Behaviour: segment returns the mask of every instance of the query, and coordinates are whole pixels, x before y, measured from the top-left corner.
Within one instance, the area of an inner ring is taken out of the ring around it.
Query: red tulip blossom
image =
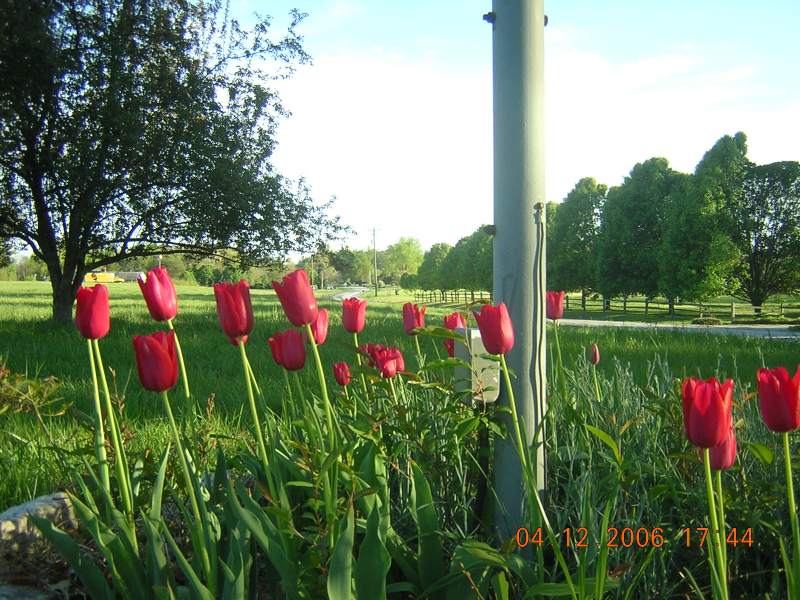
[[[348,298],[343,300],[342,306],[343,310],[342,321],[345,330],[350,333],[359,333],[364,329],[365,323],[365,314],[367,301],[357,298]]]
[[[169,321],[177,315],[177,295],[175,287],[166,269],[162,267],[158,267],[149,271],[145,277],[139,277],[137,280],[151,316],[156,322]]]
[[[272,280],[272,286],[280,301],[288,320],[295,326],[303,326],[313,323],[317,317],[318,313],[317,303],[306,272],[302,268],[283,276],[282,283]]]
[[[732,422],[731,410],[733,391],[733,379],[728,379],[721,385],[714,376],[706,380],[690,377],[682,382],[682,404],[685,429],[687,437],[692,444],[701,448],[712,448],[721,444],[728,435]]]
[[[589,349],[587,353],[587,357],[590,363],[594,365],[599,364],[600,360],[600,354],[599,349],[596,343],[593,343]]]
[[[311,324],[311,328],[316,345],[321,345],[326,341],[328,332],[329,316],[327,309],[319,309],[316,319]]]
[[[303,368],[306,358],[306,354],[303,335],[297,330],[290,329],[283,332],[276,332],[268,341],[273,357],[277,363],[290,371],[295,371]]]
[[[712,469],[719,470],[729,469],[734,464],[736,456],[737,446],[735,431],[732,427],[721,444],[710,449],[710,464]]]
[[[75,321],[77,328],[82,336],[87,339],[99,339],[108,334],[110,327],[110,315],[108,289],[103,285],[96,285],[91,288],[83,287],[79,288],[76,295],[76,308]]]
[[[794,376],[790,376],[787,370],[783,367],[772,369],[758,369],[757,374],[760,412],[765,423],[769,429],[775,432],[790,432],[800,427],[800,365]]]
[[[344,362],[333,363],[333,370],[335,379],[338,384],[342,386],[346,386],[350,383],[351,379],[351,375],[348,364]]]
[[[161,331],[145,336],[133,336],[133,343],[140,382],[145,389],[156,392],[167,391],[177,383],[178,375],[178,363],[174,331]]]
[[[222,329],[233,345],[237,345],[240,339],[244,344],[253,327],[253,314],[250,296],[250,290],[248,282],[241,279],[238,283],[218,283],[213,285],[216,301],[217,314]]]
[[[460,312],[455,312],[444,317],[444,326],[448,329],[453,330],[466,328],[466,324]],[[454,357],[454,339],[449,338],[444,340],[444,344],[450,357]]]
[[[498,355],[505,354],[513,348],[514,340],[513,326],[505,302],[496,306],[484,304],[481,309],[480,313],[473,312],[479,327],[483,344],[488,353]]]
[[[424,317],[426,310],[426,306],[422,304],[420,308],[417,304],[408,303],[403,304],[403,320],[405,332],[412,335],[412,331],[416,328],[420,328],[425,327],[425,322]]]
[[[563,291],[547,291],[546,296],[546,318],[555,320],[563,318],[563,307],[565,292]]]
[[[404,371],[404,360],[402,354],[397,347],[381,347],[374,350],[372,354],[372,358],[376,368],[380,371],[383,378],[392,378],[399,372]]]

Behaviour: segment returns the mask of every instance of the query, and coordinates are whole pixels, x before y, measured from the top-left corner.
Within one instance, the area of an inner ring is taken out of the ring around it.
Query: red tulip
[[[319,309],[316,319],[310,324],[316,345],[322,345],[326,340],[328,332],[329,316],[327,309]]]
[[[800,427],[800,365],[792,379],[784,366],[773,369],[759,369],[757,375],[759,394],[759,406],[763,420],[769,429],[776,432],[790,432]]]
[[[600,360],[600,356],[599,349],[596,343],[593,343],[589,349],[587,355],[588,360],[591,364],[595,365],[599,364]]]
[[[283,332],[277,332],[268,340],[272,353],[273,357],[277,363],[290,371],[302,369],[305,363],[306,355],[303,335],[297,330],[290,329]]]
[[[360,353],[368,355],[367,364],[371,367],[375,366],[374,356],[377,351],[387,348],[383,345],[379,344],[361,344],[359,347]]]
[[[513,326],[505,304],[501,303],[497,306],[483,304],[480,313],[473,312],[479,327],[483,344],[488,353],[498,355],[507,353],[514,345],[514,335]]]
[[[162,392],[170,389],[177,383],[178,375],[178,364],[174,332],[160,331],[147,336],[134,336],[133,340],[138,372],[141,384],[145,389],[156,392]]]
[[[466,328],[466,324],[460,312],[455,312],[444,317],[444,326],[449,329],[453,330]],[[454,339],[445,339],[444,344],[450,357],[454,357]]]
[[[703,448],[712,448],[721,444],[725,439],[731,428],[731,408],[733,392],[733,379],[728,379],[721,385],[714,376],[705,381],[690,376],[682,383],[682,405],[686,435],[690,442],[696,446]]]
[[[334,377],[338,384],[342,386],[347,386],[351,380],[351,376],[348,364],[344,362],[333,363]]]
[[[145,278],[141,277],[137,280],[151,316],[156,321],[169,321],[177,315],[177,296],[175,287],[166,269],[162,267],[158,267],[149,271]]]
[[[342,320],[345,330],[351,333],[359,333],[364,329],[365,323],[365,314],[367,301],[356,298],[348,298],[343,300],[342,306],[343,310],[343,315]]]
[[[407,303],[403,305],[403,319],[405,332],[408,334],[412,334],[412,329],[425,327],[424,317],[426,310],[425,304],[420,307],[415,304]]]
[[[239,340],[245,343],[253,327],[253,314],[250,296],[250,290],[248,282],[243,280],[237,283],[218,283],[213,285],[215,295],[218,318],[222,329],[233,345],[237,345]]]
[[[402,354],[399,349],[392,347],[388,348],[384,348],[375,349],[372,356],[376,368],[380,371],[383,378],[392,378],[399,372],[404,371],[404,360]]]
[[[318,314],[317,303],[306,272],[301,268],[284,276],[281,283],[273,280],[272,285],[290,322],[296,326],[302,326],[313,323]]]
[[[555,320],[563,318],[563,304],[565,295],[565,291],[547,291],[546,298],[546,318]]]
[[[91,288],[81,287],[77,292],[76,297],[77,303],[76,307],[75,322],[80,334],[87,339],[99,339],[108,334],[110,327],[110,315],[108,289],[103,285],[96,285]]]
[[[719,470],[729,469],[735,461],[737,448],[736,438],[734,429],[732,427],[721,444],[710,449],[710,464],[712,469]]]

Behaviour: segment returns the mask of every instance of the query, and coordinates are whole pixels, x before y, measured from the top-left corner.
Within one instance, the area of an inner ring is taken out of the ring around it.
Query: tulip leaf
[[[412,492],[410,498],[410,507],[412,515],[417,524],[418,536],[418,564],[420,580],[423,588],[427,588],[444,576],[445,572],[444,556],[440,537],[439,524],[430,487],[421,469],[415,462],[412,466]]]
[[[588,424],[585,424],[586,429],[612,450],[618,464],[622,465],[622,456],[617,444],[609,434],[600,429]]]
[[[353,559],[352,555],[354,542],[354,512],[351,504],[346,516],[341,520],[339,536],[334,547],[327,580],[327,587],[329,600],[350,600],[352,596],[352,565]]]
[[[360,546],[355,572],[356,589],[358,598],[365,598],[381,600],[386,598],[386,578],[391,565],[391,559],[382,537],[380,524],[381,520],[380,509],[374,502],[368,517],[365,536]]]
[[[765,445],[751,442],[746,442],[745,444],[753,455],[764,464],[769,465],[773,463],[774,459],[774,452]]]
[[[460,367],[466,369],[471,369],[471,365],[465,361],[461,359],[453,357],[446,358],[429,361],[418,370],[421,372],[440,368],[451,367]]]

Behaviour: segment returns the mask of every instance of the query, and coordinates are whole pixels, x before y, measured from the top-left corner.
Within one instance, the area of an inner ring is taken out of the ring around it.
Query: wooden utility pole
[[[530,445],[537,429],[541,427],[536,448],[532,455],[539,490],[544,490],[546,469],[542,426],[545,410],[545,268],[544,105],[544,24],[543,0],[493,0],[491,13],[483,16],[493,27],[494,222],[496,229],[493,250],[493,281],[494,301],[506,303],[514,325],[515,345],[506,357],[509,367],[518,375],[512,384],[519,414],[525,429],[526,443]],[[500,503],[496,517],[500,535],[508,539],[524,523],[526,498],[524,493],[520,462],[514,446],[513,435],[498,441],[495,456],[495,486]],[[508,403],[508,396],[504,390],[499,401]]]
[[[375,297],[378,297],[378,277],[377,260],[376,237],[376,228],[373,228],[373,253],[374,263],[375,285]]]

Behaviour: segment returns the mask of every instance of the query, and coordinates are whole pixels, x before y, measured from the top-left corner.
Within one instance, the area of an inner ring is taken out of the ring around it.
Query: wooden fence
[[[682,303],[674,303],[672,315],[679,317],[712,317],[736,319],[779,317],[793,317],[800,318],[800,304],[779,303],[755,307],[749,304],[732,302],[726,303]],[[635,314],[654,315],[670,315],[670,308],[667,302],[651,300],[616,298],[607,299],[586,297],[583,301],[580,297],[565,296],[565,310],[573,312],[593,312],[610,311]],[[438,303],[451,304],[477,302],[492,302],[492,294],[485,291],[450,290],[446,291],[415,291],[414,301],[418,303]]]

